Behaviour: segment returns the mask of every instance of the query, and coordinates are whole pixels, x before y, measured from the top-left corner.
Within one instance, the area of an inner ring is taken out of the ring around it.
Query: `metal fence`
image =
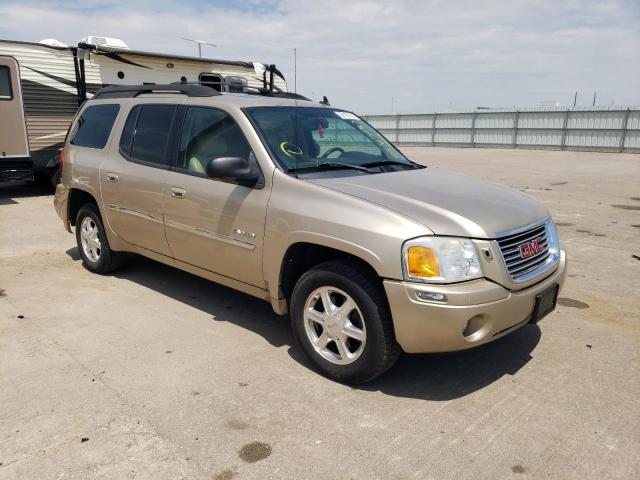
[[[400,145],[525,148],[539,148],[569,150],[587,150],[640,153],[640,106],[627,107],[577,107],[569,109],[556,108],[498,109],[444,113],[379,115],[362,115],[366,120],[393,142]]]

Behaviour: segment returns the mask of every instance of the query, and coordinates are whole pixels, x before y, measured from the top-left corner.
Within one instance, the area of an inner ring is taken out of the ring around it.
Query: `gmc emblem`
[[[524,259],[528,258],[544,250],[544,246],[542,244],[543,239],[540,237],[531,241],[520,244],[519,249],[521,258]]]

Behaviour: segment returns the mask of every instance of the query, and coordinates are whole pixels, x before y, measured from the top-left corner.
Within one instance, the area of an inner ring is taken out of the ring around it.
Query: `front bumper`
[[[489,342],[507,334],[528,322],[533,312],[536,295],[556,283],[562,288],[566,277],[567,255],[562,251],[557,268],[546,278],[532,286],[520,291],[510,291],[499,285],[485,279],[481,279],[452,285],[434,285],[388,280],[383,281],[391,310],[395,331],[396,339],[405,352],[412,353],[441,352],[463,350]],[[448,303],[427,302],[419,299],[417,295],[419,291],[443,293],[447,296]]]

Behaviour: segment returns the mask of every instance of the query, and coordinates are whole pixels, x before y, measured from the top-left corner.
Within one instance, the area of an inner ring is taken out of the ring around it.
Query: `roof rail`
[[[94,94],[93,98],[132,98],[145,93],[179,93],[184,94],[190,97],[208,97],[220,95],[220,93],[214,89],[206,86],[200,85],[186,84],[174,83],[176,84],[153,85],[122,85],[105,87],[99,90]]]
[[[202,86],[214,89],[219,94],[218,86],[222,89],[226,86],[229,90],[223,90],[224,93],[242,93],[256,95],[270,96],[280,98],[294,99],[301,100],[311,101],[310,99],[301,95],[296,93],[283,91],[275,87],[271,90],[267,88],[250,86],[240,82],[231,80],[208,80],[204,81],[176,82],[170,85],[185,85]]]

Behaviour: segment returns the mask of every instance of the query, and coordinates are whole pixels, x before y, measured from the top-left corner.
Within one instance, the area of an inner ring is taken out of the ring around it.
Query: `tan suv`
[[[295,338],[314,364],[328,377],[354,384],[370,380],[388,370],[400,353],[453,351],[477,346],[503,336],[529,322],[536,322],[552,310],[566,275],[566,258],[548,211],[531,197],[504,187],[411,162],[372,127],[353,113],[314,103],[294,94],[261,92],[228,95],[197,84],[161,86],[107,87],[81,108],[65,141],[62,180],[56,191],[55,207],[69,233],[74,225],[78,248],[88,271],[109,273],[123,264],[125,252],[138,253],[268,301],[279,316],[289,314]]]

